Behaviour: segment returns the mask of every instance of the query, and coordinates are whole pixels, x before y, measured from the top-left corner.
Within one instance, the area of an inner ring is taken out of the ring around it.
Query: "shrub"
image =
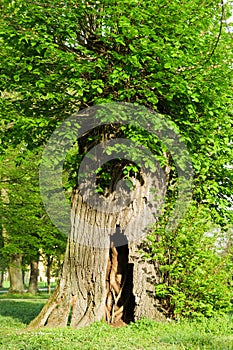
[[[152,233],[148,236],[143,253],[144,257],[154,262],[158,268],[160,277],[160,281],[155,287],[156,298],[160,300],[162,307],[170,318],[211,316],[225,313],[231,309],[232,265],[231,253],[218,250],[217,242],[219,238],[219,230],[211,230],[212,225],[210,213],[208,209],[201,205],[197,207],[193,204],[184,218],[174,230],[166,230],[166,224],[164,218],[158,221]]]

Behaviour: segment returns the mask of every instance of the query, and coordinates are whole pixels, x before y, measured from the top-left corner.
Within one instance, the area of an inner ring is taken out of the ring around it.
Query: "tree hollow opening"
[[[111,245],[109,251],[109,256],[106,275],[106,288],[107,292],[106,301],[106,307],[105,318],[108,323],[114,325],[128,324],[134,320],[135,297],[133,294],[133,264],[129,262],[129,254],[128,241],[123,231],[120,230],[120,225],[116,225],[116,232],[111,237]]]

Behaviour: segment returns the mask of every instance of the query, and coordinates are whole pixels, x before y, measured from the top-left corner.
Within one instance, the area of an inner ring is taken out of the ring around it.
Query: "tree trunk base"
[[[114,328],[118,328],[127,326],[128,324],[121,320],[118,321],[110,325]]]
[[[45,326],[52,327],[63,327],[68,325],[74,328],[79,328],[87,326],[96,321],[105,321],[114,327],[124,326],[142,318],[147,318],[159,321],[165,321],[166,317],[159,309],[159,305],[155,298],[155,283],[158,282],[158,274],[154,265],[143,260],[138,252],[139,247],[133,244],[118,247],[114,247],[114,240],[111,249],[95,249],[95,253],[93,253],[93,248],[85,247],[81,247],[76,243],[69,243],[70,248],[67,250],[82,250],[82,256],[86,256],[86,267],[83,271],[78,264],[76,265],[74,259],[67,258],[64,263],[63,272],[62,277],[53,294],[38,316],[30,323],[29,328],[37,328]],[[105,266],[99,267],[97,275],[87,267],[88,262],[95,266],[95,260],[100,264],[100,256]],[[73,261],[68,270],[68,262]],[[106,258],[102,259],[103,254]]]
[[[144,318],[160,320],[165,318],[159,310],[155,295],[155,284],[159,282],[159,273],[155,265],[143,260],[139,252],[141,246],[136,243],[147,231],[148,222],[154,222],[157,211],[157,206],[149,205],[147,199],[151,197],[150,188],[158,188],[158,195],[161,191],[158,175],[151,179],[145,175],[145,180],[140,176],[134,179],[136,184],[130,203],[115,214],[108,210],[98,210],[88,204],[80,189],[74,191],[72,200],[71,219],[71,231],[67,246],[60,282],[55,291],[39,315],[30,323],[29,328],[35,328],[43,326],[56,327],[69,325],[75,328],[87,326],[94,322],[104,320],[113,325],[120,324],[126,324]],[[114,191],[104,198],[103,209],[112,205],[117,198]],[[89,183],[87,183],[87,193],[89,193]],[[115,175],[115,185],[117,179]]]

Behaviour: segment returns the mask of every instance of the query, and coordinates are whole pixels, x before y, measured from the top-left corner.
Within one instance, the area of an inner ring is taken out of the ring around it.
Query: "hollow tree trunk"
[[[22,270],[22,255],[20,254],[15,254],[11,255],[9,267],[10,286],[9,293],[24,293],[23,275]]]
[[[30,266],[30,274],[29,285],[28,292],[32,294],[36,294],[38,291],[38,280],[39,270],[38,266],[39,264],[38,259],[31,261]]]
[[[136,181],[137,185],[130,202],[120,211],[115,214],[104,210],[99,211],[88,205],[78,188],[75,192],[72,199],[71,222],[71,233],[68,241],[61,278],[53,294],[38,316],[30,323],[29,328],[36,328],[46,325],[53,327],[70,325],[75,328],[79,328],[100,320],[105,320],[111,324],[119,322],[125,323],[145,317],[153,319],[163,319],[164,315],[160,312],[154,296],[154,285],[158,278],[158,272],[156,266],[142,260],[139,252],[142,233],[146,234],[146,229],[149,217],[152,224],[156,219],[157,208],[153,208],[147,199],[151,196],[150,189],[155,187],[163,193],[164,187],[158,182],[159,176],[155,176],[156,179],[147,179],[146,174],[143,182]],[[106,208],[116,200],[114,191],[106,200]]]

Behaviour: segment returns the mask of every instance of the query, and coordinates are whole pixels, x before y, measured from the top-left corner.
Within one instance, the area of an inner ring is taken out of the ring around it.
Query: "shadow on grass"
[[[12,318],[25,324],[29,324],[31,320],[32,320],[38,315],[45,303],[46,302],[42,302],[18,301],[1,300],[0,303],[0,315],[4,317],[12,317]]]

